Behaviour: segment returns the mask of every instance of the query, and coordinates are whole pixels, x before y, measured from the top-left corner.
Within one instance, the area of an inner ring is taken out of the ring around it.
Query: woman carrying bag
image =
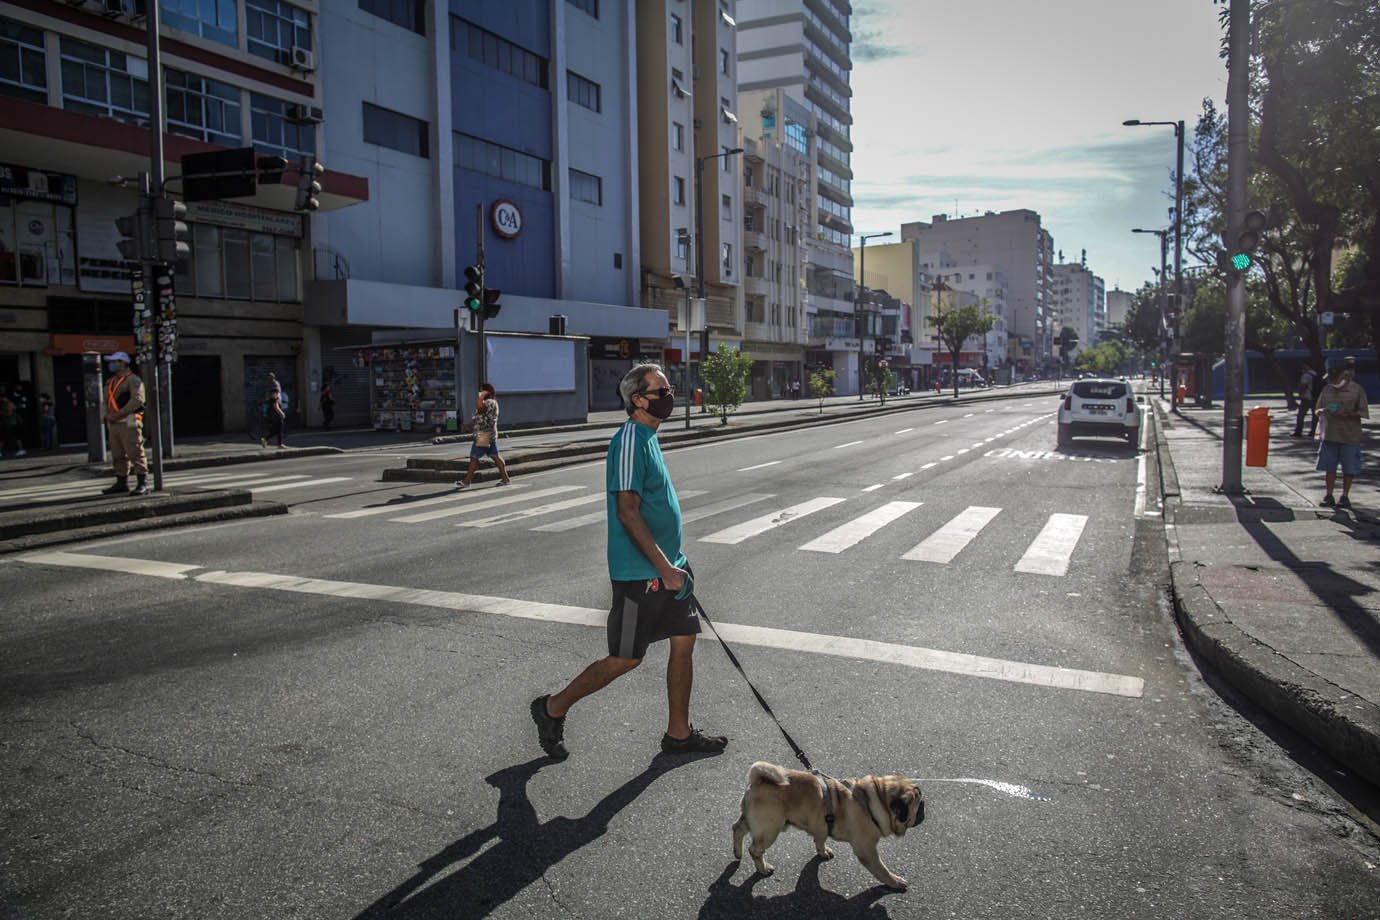
[[[492,458],[500,474],[500,485],[508,485],[511,481],[497,444],[497,424],[499,409],[493,384],[486,382],[481,384],[476,403],[476,410],[470,421],[465,424],[465,430],[473,430],[475,435],[470,452],[468,467],[465,477],[455,483],[458,490],[468,488],[478,467],[480,458],[487,456]]]

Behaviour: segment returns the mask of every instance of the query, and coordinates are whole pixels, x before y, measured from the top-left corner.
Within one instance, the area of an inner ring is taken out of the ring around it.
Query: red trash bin
[[[1247,412],[1246,429],[1246,454],[1245,465],[1263,467],[1267,465],[1271,419],[1268,407],[1257,407]]]

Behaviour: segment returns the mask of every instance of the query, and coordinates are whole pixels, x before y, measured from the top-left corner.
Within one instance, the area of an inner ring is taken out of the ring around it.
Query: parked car
[[[1059,447],[1067,447],[1076,436],[1122,437],[1131,445],[1138,445],[1142,416],[1142,408],[1127,381],[1108,378],[1092,378],[1075,381],[1063,397],[1057,419],[1057,442]]]

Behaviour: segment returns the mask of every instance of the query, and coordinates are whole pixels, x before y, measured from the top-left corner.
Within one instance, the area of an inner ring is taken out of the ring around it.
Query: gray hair
[[[631,368],[623,377],[618,388],[619,394],[629,415],[635,410],[631,402],[631,397],[642,389],[648,376],[653,373],[662,373],[663,369],[661,365],[654,363],[641,363]]]

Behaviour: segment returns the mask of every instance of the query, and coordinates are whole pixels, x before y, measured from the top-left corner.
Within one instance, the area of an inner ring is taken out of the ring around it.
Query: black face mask
[[[649,403],[647,409],[648,413],[659,420],[664,420],[670,417],[674,410],[674,395],[667,395],[649,399]]]

